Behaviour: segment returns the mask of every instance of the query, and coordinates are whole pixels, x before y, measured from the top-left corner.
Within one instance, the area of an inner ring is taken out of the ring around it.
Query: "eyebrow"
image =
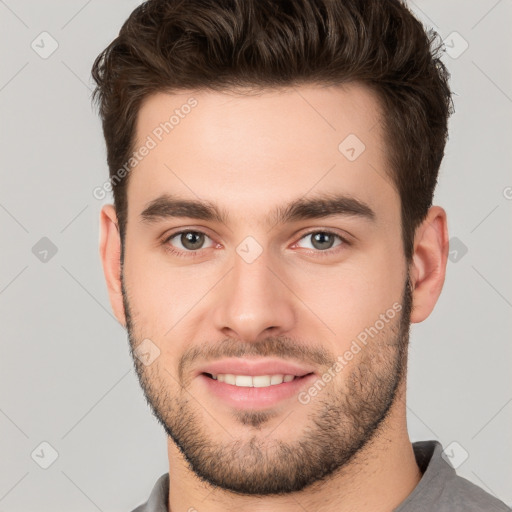
[[[297,199],[283,206],[278,206],[268,214],[266,221],[267,225],[272,226],[305,220],[325,218],[335,216],[343,216],[360,218],[372,222],[376,222],[376,214],[368,204],[352,196],[332,193],[324,193],[314,197]],[[169,194],[164,194],[150,201],[140,215],[142,222],[148,224],[171,218],[190,218],[227,224],[229,219],[228,212],[210,201],[202,200],[185,199]]]

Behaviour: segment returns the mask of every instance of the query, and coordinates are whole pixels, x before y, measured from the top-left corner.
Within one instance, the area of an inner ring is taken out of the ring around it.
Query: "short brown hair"
[[[377,94],[384,112],[383,123],[390,177],[400,195],[403,248],[408,263],[412,259],[415,230],[425,218],[431,205],[448,133],[448,117],[454,111],[448,80],[450,76],[439,55],[442,43],[434,45],[439,35],[431,29],[427,32],[403,1],[396,0],[148,0],[137,7],[123,25],[118,36],[96,57],[91,74],[98,85],[92,95],[98,102],[106,142],[110,181],[134,151],[136,118],[142,101],[153,93],[189,90],[219,90],[242,87],[270,88],[309,84],[333,85],[357,81],[370,86]],[[112,184],[121,237],[124,241],[127,210],[127,177]]]

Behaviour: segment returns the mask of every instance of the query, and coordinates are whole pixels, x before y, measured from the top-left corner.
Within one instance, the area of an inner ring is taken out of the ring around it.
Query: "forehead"
[[[387,173],[379,102],[373,91],[360,84],[330,87],[313,85],[268,90],[208,91],[183,91],[171,94],[157,93],[145,99],[138,113],[134,150],[138,153],[136,164],[130,172],[128,191],[129,216],[140,213],[150,201],[166,193],[189,199],[203,199],[214,202],[227,210],[261,216],[270,208],[309,194],[324,193],[346,193],[374,206],[374,210],[398,208],[399,198]]]

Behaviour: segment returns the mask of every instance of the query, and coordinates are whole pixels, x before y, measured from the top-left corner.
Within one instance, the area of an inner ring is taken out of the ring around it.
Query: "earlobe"
[[[413,294],[413,306],[411,314],[411,323],[418,323],[426,319],[433,310],[442,290],[445,278],[449,246],[446,211],[438,206],[432,206],[429,210],[427,217],[417,229],[415,238],[413,259],[410,271]]]
[[[112,204],[103,205],[100,215],[100,237],[99,250],[108,292],[112,309],[116,317],[123,327],[126,327],[126,321],[122,296],[121,279],[121,242],[116,211]]]

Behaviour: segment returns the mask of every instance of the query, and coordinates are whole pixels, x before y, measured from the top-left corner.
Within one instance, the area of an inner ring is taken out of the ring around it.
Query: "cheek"
[[[154,321],[159,318],[161,323],[168,323],[171,319],[166,317],[173,312],[169,302],[171,297],[175,296],[174,283],[164,276],[160,267],[140,248],[135,244],[127,244],[124,265],[124,279],[131,312],[137,331],[141,331],[139,335],[150,338],[156,335],[155,328],[158,324]]]
[[[141,336],[158,339],[164,339],[175,336],[179,331],[183,331],[197,312],[201,310],[202,299],[218,279],[216,270],[207,265],[171,266],[160,250],[150,251],[144,251],[135,247],[127,249],[124,267],[125,282],[133,320],[137,322],[137,331]]]
[[[401,260],[397,261],[396,253],[376,247],[371,253],[360,254],[335,267],[318,266],[305,273],[296,268],[290,276],[294,291],[313,314],[307,314],[307,318],[330,337],[334,336],[335,350],[338,354],[344,351],[351,341],[367,328],[373,327],[383,313],[391,309],[394,316],[401,301],[405,277]],[[325,330],[326,325],[330,330]]]

